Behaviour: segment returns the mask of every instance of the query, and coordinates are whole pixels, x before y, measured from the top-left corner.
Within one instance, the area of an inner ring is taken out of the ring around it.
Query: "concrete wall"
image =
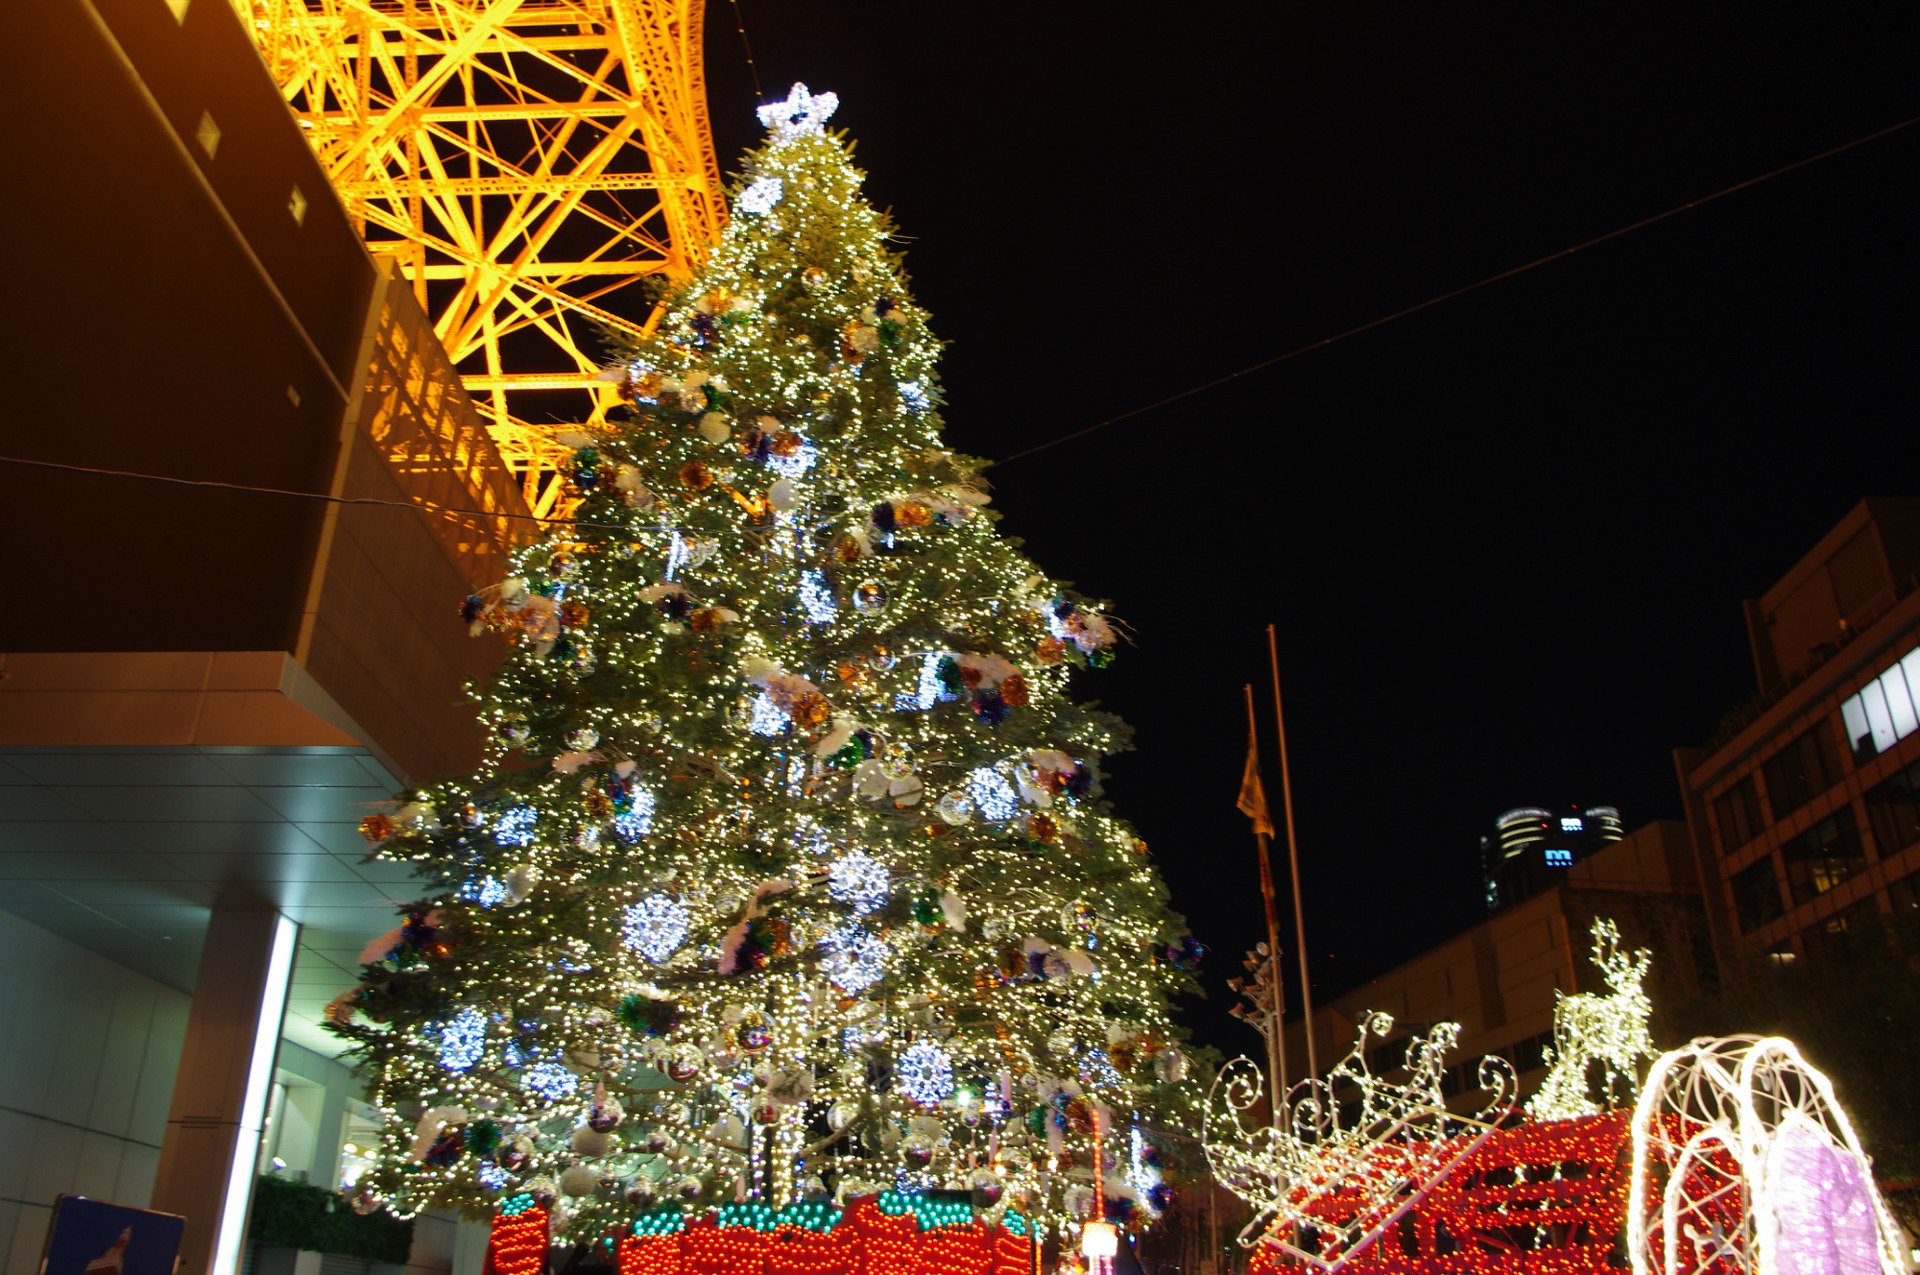
[[[188,1015],[189,997],[4,912],[0,912],[0,966],[9,972],[0,982],[0,1114],[0,1275],[35,1275],[54,1200],[61,1193],[82,1194],[130,1206],[148,1206]]]

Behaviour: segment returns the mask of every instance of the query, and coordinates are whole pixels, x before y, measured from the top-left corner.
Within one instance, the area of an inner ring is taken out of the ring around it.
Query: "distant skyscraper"
[[[1480,846],[1486,902],[1490,913],[1508,907],[1559,881],[1565,870],[1605,845],[1622,840],[1625,832],[1617,808],[1602,806],[1584,808],[1569,806],[1561,813],[1538,807],[1511,808],[1496,819],[1494,833],[1481,837]]]

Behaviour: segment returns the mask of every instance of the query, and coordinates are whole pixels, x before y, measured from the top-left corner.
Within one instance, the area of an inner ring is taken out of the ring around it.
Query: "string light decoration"
[[[1166,1000],[1195,979],[1164,955],[1183,935],[1140,838],[1106,805],[1101,765],[1126,728],[1069,698],[1069,679],[1110,662],[1118,634],[1100,604],[1051,581],[998,532],[977,461],[943,446],[936,341],[890,246],[891,223],[862,199],[845,140],[825,130],[833,98],[799,91],[768,110],[769,141],[745,158],[728,231],[695,278],[667,298],[654,337],[614,352],[625,417],[569,437],[578,523],[515,554],[502,581],[465,601],[467,623],[510,639],[500,672],[474,687],[490,747],[478,774],[406,792],[366,831],[379,856],[451,882],[499,881],[486,903],[457,891],[413,901],[405,941],[365,972],[337,1029],[357,1054],[383,1127],[364,1184],[397,1212],[476,1209],[537,1188],[558,1238],[599,1242],[626,1232],[671,1206],[691,1214],[744,1199],[776,1211],[821,1200],[831,1207],[902,1183],[961,1190],[988,1172],[1001,1187],[985,1223],[1014,1211],[1031,1233],[1073,1234],[1090,1190],[1064,1168],[1091,1163],[1088,1109],[1120,1127],[1193,1125],[1197,1106]],[[457,1072],[442,1065],[442,1029],[467,1009],[485,1020],[479,1056]],[[431,1162],[409,1159],[419,1109],[473,1112],[444,1131]],[[995,1077],[993,1101],[958,1085],[954,1077]],[[921,1043],[945,1056],[946,1078],[922,1066]]]
[[[1871,1165],[1827,1077],[1807,1062],[1787,1038],[1746,1035],[1695,1041],[1656,1059],[1632,1115],[1633,1188],[1626,1219],[1627,1247],[1634,1275],[1802,1275],[1818,1271],[1906,1275],[1908,1245],[1875,1185]]]
[[[1363,1015],[1352,1050],[1323,1077],[1303,1080],[1285,1095],[1281,1122],[1250,1125],[1244,1114],[1269,1093],[1264,1075],[1248,1058],[1237,1058],[1220,1071],[1207,1105],[1202,1144],[1215,1179],[1254,1206],[1254,1217],[1241,1232],[1240,1243],[1270,1247],[1290,1263],[1330,1275],[1367,1250],[1490,1136],[1515,1097],[1518,1079],[1506,1059],[1490,1055],[1479,1064],[1480,1102],[1470,1112],[1449,1111],[1442,1089],[1443,1062],[1462,1031],[1458,1023],[1440,1023],[1408,1044],[1405,1082],[1390,1082],[1371,1075],[1365,1059],[1370,1040],[1384,1038],[1394,1027],[1390,1014]]]
[[[1598,1113],[1602,1108],[1589,1094],[1593,1064],[1599,1063],[1609,1106],[1621,1104],[1636,1092],[1638,1065],[1656,1055],[1647,1026],[1653,1007],[1642,986],[1652,958],[1647,948],[1629,954],[1621,950],[1619,932],[1612,921],[1601,917],[1594,923],[1592,955],[1610,991],[1606,994],[1557,992],[1549,1071],[1541,1087],[1527,1103],[1527,1111],[1539,1120],[1560,1120]]]
[[[1448,1121],[1378,1141],[1362,1174],[1297,1174],[1291,1194],[1250,1196],[1262,1211],[1241,1238],[1252,1247],[1248,1275],[1341,1271],[1345,1275],[1613,1275],[1629,1264],[1634,1275],[1904,1275],[1907,1244],[1874,1184],[1872,1167],[1828,1080],[1786,1038],[1746,1036],[1698,1040],[1655,1059],[1633,1107],[1482,1131],[1466,1153],[1437,1164],[1430,1148],[1461,1143]],[[1565,1050],[1556,1060],[1584,1077],[1594,1059],[1611,1068],[1633,1068],[1652,1007],[1639,989],[1651,963],[1647,952],[1621,953],[1616,927],[1603,920],[1595,924],[1595,958],[1609,977],[1610,993],[1567,1011],[1567,997],[1556,1006]],[[1289,1138],[1276,1132],[1266,1148],[1245,1136],[1238,1140],[1238,1189],[1272,1167]],[[1295,1124],[1327,1103],[1333,1092],[1309,1089],[1290,1104]],[[1380,1183],[1389,1182],[1401,1203],[1381,1227]],[[1364,1103],[1352,1125],[1365,1130],[1369,1113]],[[1609,1098],[1619,1089],[1618,1074],[1606,1075]],[[1244,1089],[1251,1081],[1238,1073],[1226,1082]]]

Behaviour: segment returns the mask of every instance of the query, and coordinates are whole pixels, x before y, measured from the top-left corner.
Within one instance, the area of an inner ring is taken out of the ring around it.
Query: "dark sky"
[[[1681,814],[1670,749],[1703,742],[1754,686],[1739,601],[1764,590],[1862,495],[1915,493],[1917,126],[1486,290],[991,472],[1004,522],[1048,571],[1110,601],[1138,644],[1080,688],[1136,725],[1139,749],[1113,762],[1112,799],[1150,840],[1178,907],[1212,949],[1212,1006],[1189,1015],[1207,1039],[1234,1053],[1255,1037],[1220,1018],[1239,952],[1262,935],[1251,835],[1232,805],[1244,748],[1241,683],[1265,684],[1264,625],[1279,625],[1314,977],[1322,994],[1340,991],[1478,920],[1476,838],[1513,804],[1616,804],[1630,826]],[[948,442],[1001,457],[1920,114],[1913,5],[1236,3],[1200,6],[739,0],[765,89],[778,97],[795,78],[840,94],[874,202],[895,210],[921,299],[947,342]],[[730,3],[708,5],[708,91],[724,170],[759,133]]]

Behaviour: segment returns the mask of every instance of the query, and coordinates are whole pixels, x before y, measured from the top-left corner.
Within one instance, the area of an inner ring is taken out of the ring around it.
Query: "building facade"
[[[1842,954],[1864,924],[1920,905],[1920,639],[1920,499],[1863,499],[1746,613],[1759,690],[1751,703],[1730,716],[1711,747],[1675,752],[1718,954],[1724,960],[1769,954],[1782,961]]]
[[[37,1271],[54,1199],[64,1192],[186,1217],[182,1275],[233,1275],[244,1263],[250,1190],[263,1169],[333,1188],[354,1171],[353,1138],[375,1115],[320,1022],[325,1003],[355,982],[360,951],[421,888],[406,865],[367,864],[357,823],[404,786],[473,767],[481,736],[462,686],[498,663],[504,648],[466,635],[458,601],[495,578],[527,509],[418,303],[390,262],[370,257],[230,4],[198,0],[55,0],[23,9],[0,50],[0,98],[10,119],[61,122],[14,130],[11,296],[24,321],[9,343],[9,458],[1,470],[0,535],[39,582],[0,614],[0,956],[16,974],[0,992],[0,1275]],[[480,1250],[448,1219],[415,1227],[415,1275],[479,1268]]]

